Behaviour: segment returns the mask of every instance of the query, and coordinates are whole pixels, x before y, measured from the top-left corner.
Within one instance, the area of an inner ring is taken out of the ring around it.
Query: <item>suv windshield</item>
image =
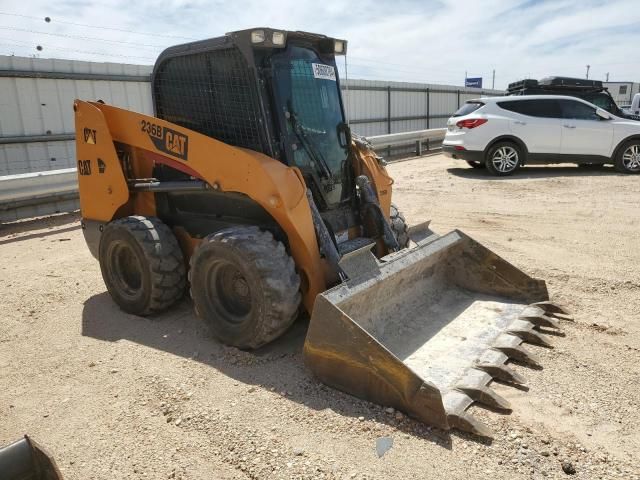
[[[349,152],[346,136],[340,141],[341,132],[345,132],[345,125],[335,66],[321,59],[314,50],[290,45],[283,53],[275,54],[271,60],[273,71],[276,106],[283,132],[283,138],[288,164],[298,166],[306,177],[311,177],[324,201],[328,205],[339,203],[349,196],[349,191],[344,187],[348,180],[347,160]]]
[[[614,102],[612,98],[605,94],[594,93],[596,94],[587,94],[580,96],[585,100],[615,115],[619,115],[618,107]]]

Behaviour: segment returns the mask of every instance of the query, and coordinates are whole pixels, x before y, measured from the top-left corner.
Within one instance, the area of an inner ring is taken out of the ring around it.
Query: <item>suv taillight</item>
[[[485,124],[488,120],[483,118],[480,118],[476,119],[469,119],[461,120],[456,123],[457,127],[471,129],[479,126]]]

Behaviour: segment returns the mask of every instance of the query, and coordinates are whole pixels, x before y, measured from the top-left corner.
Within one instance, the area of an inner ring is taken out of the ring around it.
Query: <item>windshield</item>
[[[277,108],[281,121],[288,163],[301,169],[305,177],[311,177],[327,205],[339,203],[349,196],[348,188],[342,188],[347,181],[348,142],[344,133],[342,143],[339,138],[345,126],[335,66],[321,59],[314,50],[290,45],[287,50],[272,57],[272,61]]]
[[[583,99],[613,114],[618,115],[618,109],[611,98],[605,94],[593,94],[591,95],[586,95],[582,96]]]

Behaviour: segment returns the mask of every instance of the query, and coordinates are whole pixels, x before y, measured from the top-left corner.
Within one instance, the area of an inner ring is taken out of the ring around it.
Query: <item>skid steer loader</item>
[[[141,316],[163,311],[183,296],[188,282],[195,311],[220,341],[246,350],[259,347],[283,334],[303,309],[312,316],[304,348],[305,363],[320,380],[345,392],[398,409],[441,429],[457,428],[485,435],[490,432],[465,411],[474,402],[506,410],[509,405],[487,386],[495,379],[518,384],[524,380],[505,364],[509,359],[534,364],[536,360],[520,345],[524,342],[546,344],[539,327],[557,328],[564,311],[550,302],[544,282],[526,275],[458,230],[438,237],[424,223],[409,231],[401,213],[391,202],[393,183],[381,159],[364,139],[351,134],[345,118],[335,57],[346,53],[347,42],[317,34],[261,28],[230,33],[223,37],[170,47],[159,56],[152,75],[154,118],[97,102],[74,101],[82,227],[89,249],[98,260],[108,292],[124,311]]]

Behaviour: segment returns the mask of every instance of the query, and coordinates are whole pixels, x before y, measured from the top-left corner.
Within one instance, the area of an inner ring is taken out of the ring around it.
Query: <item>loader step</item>
[[[355,251],[368,245],[374,246],[372,245],[375,243],[373,239],[365,237],[358,237],[346,241],[342,243],[338,244],[338,250],[341,256],[342,256]]]

